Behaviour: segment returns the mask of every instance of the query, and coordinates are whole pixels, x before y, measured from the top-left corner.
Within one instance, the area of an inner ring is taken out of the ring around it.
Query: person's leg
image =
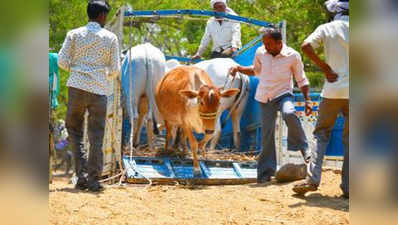
[[[308,161],[310,157],[310,151],[308,146],[308,142],[303,128],[301,122],[297,116],[296,113],[295,107],[293,102],[294,100],[292,95],[286,95],[281,99],[279,103],[280,107],[280,112],[281,110],[283,120],[285,121],[288,128],[288,136],[287,143],[288,145],[286,149],[296,151],[301,150],[303,154],[304,160]]]
[[[93,191],[98,191],[101,187],[98,181],[102,173],[103,165],[103,150],[102,150],[106,118],[107,99],[105,95],[100,95],[90,94],[89,97],[90,101],[88,105],[88,110],[89,114],[88,119],[88,136],[90,145],[90,149],[88,163],[88,177],[89,189]]]
[[[303,194],[309,191],[315,191],[320,184],[321,178],[323,160],[330,138],[331,132],[333,128],[338,114],[342,108],[341,102],[337,99],[328,99],[324,98],[320,104],[319,109],[319,113],[317,123],[315,129],[313,133],[316,141],[316,149],[312,150],[312,154],[309,165],[308,164],[306,181],[302,184],[296,185],[293,189],[296,193]]]
[[[69,172],[72,167],[72,158],[73,160],[72,152],[66,149],[65,152],[66,150],[66,166],[65,175],[69,175]]]
[[[74,156],[75,164],[75,172],[78,179],[77,182],[76,187],[80,189],[85,189],[87,186],[87,170],[86,166],[87,162],[87,154],[84,148],[83,139],[83,132],[84,115],[86,108],[86,92],[81,90],[70,87],[68,91],[68,104],[66,120],[66,126],[69,136],[70,145]]]
[[[212,50],[210,58],[212,59],[215,58],[224,58],[224,55],[219,52],[213,51]]]
[[[257,169],[257,179],[258,183],[262,183],[270,180],[270,177],[274,175],[276,168],[276,163],[275,140],[275,125],[278,107],[276,103],[271,101],[265,104],[263,103],[259,103],[261,108],[262,124],[262,150],[258,158]]]
[[[345,197],[349,197],[349,101],[348,99],[344,101],[343,106],[343,115],[345,118],[345,122],[343,136],[344,156],[344,158],[342,170],[342,179],[341,188]]]

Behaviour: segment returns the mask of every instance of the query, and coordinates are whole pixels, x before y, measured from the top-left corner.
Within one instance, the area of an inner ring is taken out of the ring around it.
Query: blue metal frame
[[[249,18],[223,13],[213,11],[203,10],[199,10],[183,9],[181,10],[158,10],[126,11],[124,15],[126,17],[164,17],[176,15],[184,15],[207,16],[216,16],[226,18],[232,20],[265,27],[271,27],[274,25],[268,22]],[[263,38],[261,34],[254,39],[244,46],[237,52],[234,55],[234,57],[239,55],[247,49],[251,47]],[[201,61],[201,59],[191,60],[193,59],[186,57],[170,56],[166,55],[166,60],[175,59],[181,62],[190,63],[197,63]]]
[[[232,20],[256,25],[266,27],[270,27],[274,25],[270,23],[265,21],[264,21],[248,18],[219,12],[204,10],[203,10],[181,9],[183,10],[156,10],[130,11],[126,11],[125,14],[126,17],[164,17],[176,15],[185,15],[208,16],[216,16],[226,18]]]
[[[167,55],[165,56],[166,60],[175,59],[181,62],[190,63],[197,63],[203,60],[201,59],[192,59],[187,57],[171,56]]]

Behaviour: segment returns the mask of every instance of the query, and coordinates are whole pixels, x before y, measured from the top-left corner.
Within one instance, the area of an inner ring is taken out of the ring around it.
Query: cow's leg
[[[210,146],[210,150],[215,150],[217,144],[221,135],[221,118],[220,116],[217,120],[215,132],[214,131],[213,138],[211,140]]]
[[[138,120],[135,127],[133,137],[133,147],[135,147],[136,148],[139,144],[140,137],[144,119],[146,114],[148,113],[148,99],[144,96],[143,96],[139,99],[138,106]],[[148,142],[149,144],[149,141]]]
[[[213,134],[209,135],[206,134],[204,138],[199,144],[199,148],[202,152],[202,157],[205,158],[206,158],[206,145],[208,142],[213,136]]]
[[[153,142],[154,136],[153,131],[152,127],[153,129],[153,121],[151,117],[148,117],[147,122],[146,128],[147,134],[147,140],[150,151],[151,150],[153,149]]]
[[[172,130],[173,127],[166,121],[164,121],[166,130],[166,135],[165,146],[164,151],[167,152],[168,150],[168,145],[173,133]]]
[[[235,149],[239,150],[240,148],[240,125],[241,113],[236,111],[232,112],[231,114],[233,129],[233,138]]]
[[[198,146],[198,144],[194,136],[193,135],[191,128],[188,126],[184,125],[183,127],[185,135],[187,136],[191,147],[191,149],[193,156],[193,176],[196,178],[201,177],[201,171],[199,165],[197,154]]]
[[[153,131],[153,111],[151,106],[150,105],[148,99],[147,101],[147,110],[148,108],[147,117],[147,123],[146,127],[147,135],[147,142],[150,150],[154,149],[153,148],[153,142],[154,138]]]
[[[180,127],[181,133],[180,131],[181,135],[181,139],[183,147],[184,155],[187,156],[188,154],[187,138],[186,134],[185,136],[185,131],[184,133]]]
[[[182,139],[181,134],[183,133],[180,127],[175,127],[175,129],[173,129],[173,146],[176,150],[177,148],[178,150],[179,144],[181,141],[181,137]]]

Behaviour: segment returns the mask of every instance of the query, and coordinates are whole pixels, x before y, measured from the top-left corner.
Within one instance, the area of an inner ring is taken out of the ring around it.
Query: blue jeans
[[[275,134],[275,126],[278,109],[281,113],[283,119],[286,123],[288,128],[288,149],[296,151],[301,150],[307,151],[308,147],[308,142],[300,121],[295,112],[295,109],[293,95],[289,94],[285,94],[267,103],[260,103],[262,114],[262,150],[258,158],[257,177],[258,179],[267,178],[274,175],[276,168],[276,157]]]
[[[90,183],[98,181],[102,173],[103,165],[103,152],[102,150],[104,133],[106,116],[107,98],[105,95],[99,95],[91,93],[75,88],[69,87],[69,96],[66,120],[66,125],[69,136],[70,145],[74,156],[75,164],[75,169],[76,175],[79,180],[88,178],[88,182]],[[89,155],[87,158],[87,153],[84,148],[83,138],[84,116],[86,109],[88,112],[88,137],[90,145]]]

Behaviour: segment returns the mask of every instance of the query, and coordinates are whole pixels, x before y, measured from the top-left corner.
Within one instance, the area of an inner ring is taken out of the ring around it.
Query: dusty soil
[[[349,224],[349,201],[341,197],[341,192],[339,187],[341,175],[332,170],[324,171],[322,184],[317,192],[309,193],[304,197],[295,196],[292,190],[294,183],[262,185],[218,186],[150,186],[143,185],[107,186],[103,193],[93,194],[86,191],[78,191],[74,189],[72,184],[68,184],[68,179],[64,177],[55,177],[54,183],[50,185],[49,201],[50,223],[63,225],[72,224],[80,225],[89,224],[137,224],[141,225],[156,224],[193,224],[197,225],[240,224],[250,225],[261,224],[317,224],[321,225],[332,224]]]

